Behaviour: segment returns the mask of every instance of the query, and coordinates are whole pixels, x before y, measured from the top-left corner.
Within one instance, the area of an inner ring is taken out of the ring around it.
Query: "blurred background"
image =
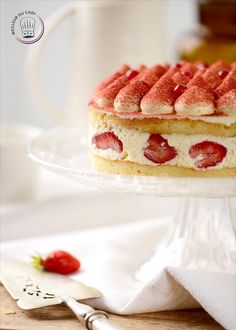
[[[125,63],[135,66],[141,63],[152,65],[162,61],[174,62],[180,58],[192,61],[200,59],[210,63],[220,58],[233,62],[236,58],[236,0],[80,0],[76,1],[56,0],[25,1],[21,0],[1,0],[1,113],[2,121],[18,121],[43,127],[55,124],[74,124],[80,127],[82,133],[86,126],[86,105],[95,87],[99,81]],[[19,42],[11,35],[10,26],[13,17],[22,10],[33,10],[41,17],[45,25],[45,32],[42,38],[34,44],[26,45]]]
[[[78,11],[68,16],[56,26],[55,30],[51,32],[40,58],[39,69],[39,77],[45,93],[57,111],[75,111],[83,101],[81,108],[86,107],[86,103],[96,85],[103,77],[119,67],[122,63],[127,62],[132,65],[143,63],[150,65],[158,62],[169,61],[174,62],[178,57],[178,41],[183,34],[195,29],[197,20],[196,1],[192,0],[150,0],[106,1],[92,0],[80,1],[54,0],[27,1],[19,0],[1,0],[1,7],[1,110],[2,121],[18,121],[44,127],[55,124],[54,119],[45,113],[37,100],[33,98],[30,92],[32,82],[26,70],[29,64],[26,60],[28,52],[40,46],[44,41],[50,21],[50,17],[70,4],[78,6]],[[21,44],[11,35],[10,24],[16,13],[25,9],[35,10],[45,23],[45,33],[41,40],[35,44],[29,45]],[[84,81],[88,80],[88,86]],[[81,113],[86,109],[80,109]]]

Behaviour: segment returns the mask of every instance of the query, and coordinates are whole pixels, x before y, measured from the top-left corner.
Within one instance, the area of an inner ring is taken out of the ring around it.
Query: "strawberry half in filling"
[[[92,137],[92,144],[96,146],[99,149],[106,150],[110,148],[111,149],[112,149],[118,153],[122,153],[123,149],[123,144],[115,134],[115,133],[111,131],[106,131],[108,132],[98,133]]]
[[[158,164],[162,164],[167,162],[176,157],[177,153],[176,149],[168,144],[168,142],[165,138],[158,134],[151,134],[148,140],[148,145],[144,150],[144,156],[149,160],[153,162]]]
[[[222,162],[227,153],[227,149],[222,145],[215,142],[209,141],[203,141],[203,142],[195,144],[190,148],[189,153],[190,157],[195,161],[195,166],[200,169],[203,169],[214,166]]]

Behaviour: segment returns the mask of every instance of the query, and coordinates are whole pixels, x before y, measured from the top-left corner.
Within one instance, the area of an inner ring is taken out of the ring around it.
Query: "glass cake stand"
[[[136,273],[137,278],[143,282],[150,280],[154,273],[168,265],[194,268],[235,272],[236,258],[235,227],[236,216],[232,214],[230,199],[236,197],[236,178],[180,178],[118,175],[101,173],[94,170],[90,163],[87,141],[81,138],[78,131],[59,127],[45,132],[33,140],[29,147],[29,155],[31,159],[58,174],[91,186],[123,193],[131,193],[149,195],[155,195],[159,197],[182,197],[177,214],[173,215],[173,225],[151,256],[141,264]]]

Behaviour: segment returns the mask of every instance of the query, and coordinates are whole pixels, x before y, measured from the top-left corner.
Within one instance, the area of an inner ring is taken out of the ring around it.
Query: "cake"
[[[236,176],[236,63],[230,64],[220,60],[210,66],[202,62],[191,63],[182,61],[174,65],[164,64],[158,64],[152,67],[142,65],[134,69],[129,66],[125,65],[101,82],[97,87],[89,104],[89,137],[92,159],[96,169],[103,172],[132,175],[173,176],[184,177],[188,176],[207,177],[215,177]]]

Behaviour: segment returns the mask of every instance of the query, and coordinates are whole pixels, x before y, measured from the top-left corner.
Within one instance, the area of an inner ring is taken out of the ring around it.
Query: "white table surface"
[[[179,202],[179,198],[160,198],[148,196],[140,196],[107,192],[102,190],[94,189],[58,176],[44,169],[40,173],[40,179],[36,196],[33,200],[24,203],[1,205],[1,239],[6,240],[23,239],[21,238],[57,233],[61,233],[86,228],[96,227],[143,220],[165,215],[175,214]]]

